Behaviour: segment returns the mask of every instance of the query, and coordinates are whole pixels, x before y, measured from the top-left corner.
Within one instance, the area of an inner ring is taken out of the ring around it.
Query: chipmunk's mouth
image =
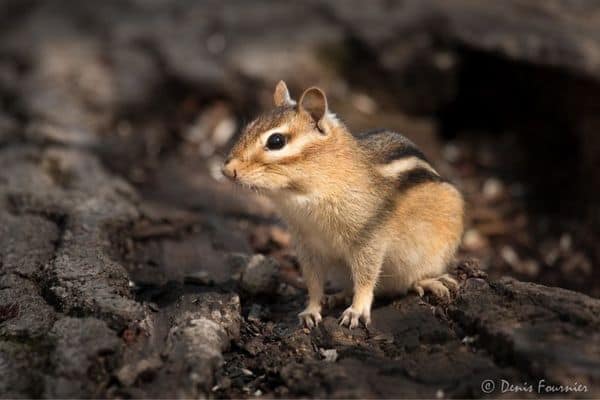
[[[287,189],[287,187],[281,187],[275,184],[267,184],[256,182],[250,180],[244,179],[238,179],[234,182],[244,188],[249,189],[256,193],[263,195],[272,195],[281,191]]]
[[[228,159],[224,164],[221,170],[222,174],[229,180],[245,188],[261,193],[266,193],[274,192],[285,189],[292,189],[286,177],[282,174],[267,170],[263,168],[259,169],[248,169],[236,159]]]

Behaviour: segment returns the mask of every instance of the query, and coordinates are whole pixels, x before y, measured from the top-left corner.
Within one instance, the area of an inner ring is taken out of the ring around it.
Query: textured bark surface
[[[506,278],[489,280],[476,261],[459,261],[453,270],[462,285],[449,302],[414,296],[377,301],[373,313],[373,326],[350,331],[336,323],[342,308],[326,311],[323,323],[312,332],[298,327],[296,314],[302,309],[305,296],[286,230],[275,220],[276,210],[262,199],[217,179],[214,173],[231,138],[217,134],[269,103],[272,83],[285,76],[294,88],[315,82],[327,84],[342,113],[349,97],[359,110],[370,110],[368,98],[353,96],[345,81],[356,76],[362,85],[395,90],[396,98],[383,94],[378,101],[420,112],[437,112],[456,96],[460,60],[456,48],[465,48],[580,76],[596,85],[600,77],[600,15],[592,3],[573,1],[524,2],[413,1],[399,3],[330,1],[301,3],[226,1],[203,2],[73,1],[32,2],[5,1],[0,12],[0,369],[0,397],[250,397],[263,395],[286,397],[481,397],[483,381],[491,379],[497,387],[489,396],[501,396],[502,379],[517,385],[533,384],[535,397],[538,381],[588,390],[565,395],[600,396],[600,300],[575,292]],[[411,128],[428,153],[440,156],[433,121],[416,121],[393,113],[378,116],[377,121]],[[585,109],[581,133],[589,142],[583,168],[595,169],[594,106]],[[359,127],[374,122],[355,111],[347,113]]]

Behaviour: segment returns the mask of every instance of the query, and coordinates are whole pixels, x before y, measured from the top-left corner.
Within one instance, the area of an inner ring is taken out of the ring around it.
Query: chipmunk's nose
[[[234,158],[228,157],[225,161],[222,170],[223,175],[230,179],[235,180],[237,177],[237,172],[236,168],[238,163]]]

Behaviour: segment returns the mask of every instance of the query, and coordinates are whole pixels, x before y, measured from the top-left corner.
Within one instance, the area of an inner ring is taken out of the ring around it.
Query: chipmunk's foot
[[[413,288],[421,298],[426,292],[432,293],[435,297],[449,299],[450,295],[449,287],[454,290],[458,289],[458,285],[457,281],[448,274],[445,274],[441,276],[436,278],[431,278],[422,280],[414,284]]]
[[[322,321],[322,317],[320,313],[320,309],[316,307],[307,307],[305,310],[298,314],[299,320],[300,320],[300,324],[310,329],[316,326]]]
[[[340,326],[346,326],[351,329],[352,329],[358,326],[360,321],[364,322],[365,327],[369,325],[371,320],[370,319],[370,311],[368,310],[360,312],[355,309],[351,306],[344,311],[340,317]]]

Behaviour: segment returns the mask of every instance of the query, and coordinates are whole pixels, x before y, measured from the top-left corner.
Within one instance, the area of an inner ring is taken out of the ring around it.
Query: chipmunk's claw
[[[423,297],[425,292],[423,288],[421,286],[415,285],[414,288],[419,297]]]
[[[306,308],[305,310],[298,314],[299,320],[301,325],[305,326],[306,328],[311,329],[317,326],[322,321],[322,317],[319,310],[312,308]]]
[[[425,292],[429,292],[439,299],[451,299],[451,295],[448,286],[453,289],[458,288],[458,283],[453,278],[446,274],[440,277],[434,278],[425,279],[418,282],[413,285],[413,291],[414,289],[421,298]]]
[[[450,289],[455,291],[459,289],[459,285],[457,281],[449,274],[445,274],[441,276],[440,275],[439,280],[442,282]]]
[[[340,326],[346,326],[350,329],[356,328],[359,324],[359,321],[362,321],[366,328],[370,323],[370,314],[363,312],[361,313],[357,311],[352,307],[348,307],[342,314],[340,318]]]

